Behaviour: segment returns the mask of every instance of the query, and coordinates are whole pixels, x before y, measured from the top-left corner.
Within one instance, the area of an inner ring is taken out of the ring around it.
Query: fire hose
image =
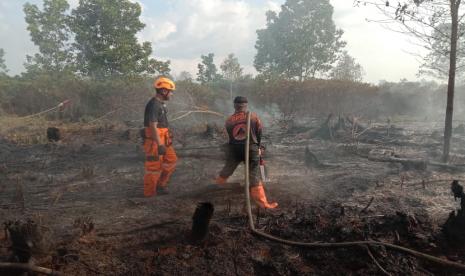
[[[383,246],[389,249],[409,254],[413,256],[445,266],[451,267],[465,272],[465,264],[463,264],[443,259],[427,254],[408,248],[384,242],[370,241],[362,241],[340,242],[331,243],[315,242],[307,243],[309,242],[302,242],[289,240],[280,238],[260,231],[255,228],[254,222],[251,209],[249,185],[250,187],[249,178],[249,154],[250,132],[250,112],[247,113],[246,142],[245,151],[245,184],[246,204],[249,226],[253,234],[267,239],[273,241],[289,245],[316,249],[319,248],[336,248],[358,246]]]

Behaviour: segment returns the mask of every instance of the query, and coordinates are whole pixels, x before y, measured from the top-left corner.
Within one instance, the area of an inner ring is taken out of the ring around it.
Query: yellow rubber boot
[[[219,185],[220,186],[222,186],[226,184],[227,182],[227,178],[224,178],[220,176],[219,176],[215,179],[215,183]]]

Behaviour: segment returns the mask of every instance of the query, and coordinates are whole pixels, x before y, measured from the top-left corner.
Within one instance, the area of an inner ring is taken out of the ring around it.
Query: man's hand
[[[166,146],[164,145],[158,145],[158,155],[162,155],[161,156],[166,154]]]

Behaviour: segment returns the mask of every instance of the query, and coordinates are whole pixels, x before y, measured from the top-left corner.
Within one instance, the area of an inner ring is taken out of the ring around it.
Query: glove
[[[166,153],[166,146],[164,145],[158,145],[158,155],[165,155]]]
[[[263,145],[260,145],[259,148],[259,154],[262,155],[265,153],[266,149],[267,148]]]

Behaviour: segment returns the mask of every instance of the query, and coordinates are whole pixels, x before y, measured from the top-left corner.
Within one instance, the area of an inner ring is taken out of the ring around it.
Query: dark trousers
[[[223,178],[227,178],[231,176],[234,172],[237,167],[240,163],[245,161],[245,145],[239,144],[228,144],[226,150],[226,162],[224,166],[219,175]],[[259,155],[258,152],[258,145],[252,144],[249,148],[249,182],[251,187],[258,186],[260,183]]]

